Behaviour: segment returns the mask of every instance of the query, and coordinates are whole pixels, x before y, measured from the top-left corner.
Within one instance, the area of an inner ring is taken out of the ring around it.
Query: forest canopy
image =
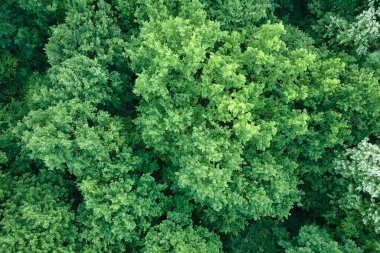
[[[380,253],[380,2],[376,0],[35,0],[3,0],[0,6],[0,252],[50,252],[241,253],[257,252],[316,253]]]

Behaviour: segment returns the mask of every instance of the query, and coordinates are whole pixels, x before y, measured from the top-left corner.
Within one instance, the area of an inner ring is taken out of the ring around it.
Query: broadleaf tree
[[[188,0],[160,0],[106,1],[6,0],[0,3],[0,205],[0,252],[216,252],[380,252],[378,193],[378,167],[380,123],[380,98],[377,30],[378,16],[378,1],[351,0],[348,8],[347,1],[239,0],[224,1]],[[327,24],[332,16],[336,22]]]

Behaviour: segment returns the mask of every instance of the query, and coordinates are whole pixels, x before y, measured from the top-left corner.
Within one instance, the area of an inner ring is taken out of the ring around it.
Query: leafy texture
[[[77,232],[75,216],[71,209],[71,201],[69,197],[70,191],[67,190],[64,182],[53,174],[48,172],[43,172],[38,176],[30,174],[25,174],[15,180],[10,178],[9,175],[1,175],[4,189],[1,189],[7,201],[1,205],[1,213],[2,219],[0,223],[1,229],[0,249],[4,252],[37,252],[48,251],[52,249],[62,252],[76,252]],[[12,186],[12,190],[5,189]],[[4,190],[9,191],[4,194]]]
[[[257,252],[339,252],[365,253],[380,252],[379,235],[379,172],[380,111],[378,11],[378,0],[309,0],[215,0],[76,0],[3,0],[0,7],[0,252],[176,252],[180,253]]]
[[[344,209],[353,209],[359,212],[364,224],[367,225],[373,226],[376,232],[380,233],[380,211],[379,207],[380,187],[380,148],[376,145],[370,144],[367,138],[361,142],[353,149],[349,149],[346,154],[348,160],[344,160],[336,162],[336,171],[341,175],[343,180],[347,186],[347,192],[343,195],[344,197],[339,201]]]

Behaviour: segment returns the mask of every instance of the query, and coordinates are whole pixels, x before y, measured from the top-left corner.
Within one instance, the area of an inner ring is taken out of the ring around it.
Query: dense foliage
[[[5,0],[0,3],[0,205],[0,252],[144,252],[211,253],[215,252],[362,253],[380,252],[380,2],[375,0],[292,0],[76,0]]]

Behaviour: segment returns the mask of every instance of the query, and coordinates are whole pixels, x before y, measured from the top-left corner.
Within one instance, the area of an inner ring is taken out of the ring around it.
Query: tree
[[[366,54],[369,50],[374,49],[378,49],[379,45],[378,41],[380,40],[380,21],[379,23],[380,15],[380,7],[375,6],[375,0],[371,0],[369,3],[369,8],[361,13],[355,18],[355,22],[350,23],[346,19],[334,16],[330,16],[330,23],[327,27],[327,31],[324,37],[330,38],[334,41],[335,40],[340,44],[344,44],[354,48],[359,56]]]
[[[0,249],[4,252],[16,252],[18,251],[25,252],[50,251],[52,249],[62,252],[76,252],[78,245],[78,238],[75,214],[72,209],[73,201],[70,197],[70,189],[72,185],[55,173],[44,171],[37,175],[27,173],[15,178],[7,174],[1,174],[1,190],[2,194],[1,215]]]
[[[345,49],[321,45],[330,40],[321,36],[326,33],[325,21],[334,16],[344,19],[353,26],[344,31],[362,31],[363,17],[359,14],[369,9],[366,1],[349,0],[352,5],[347,9],[347,1],[233,0],[229,1],[171,0],[100,0],[59,1],[55,0],[10,0],[0,3],[0,199],[0,251],[118,252],[373,252],[379,250],[378,236],[376,158],[378,147],[361,141],[367,137],[376,144],[380,130],[380,94],[376,37],[364,41],[347,41]],[[356,42],[368,46],[368,55],[359,56],[352,52]],[[376,27],[377,17],[370,9],[370,27]]]
[[[169,161],[178,166],[178,170],[170,177],[191,198],[209,208],[212,216],[224,215],[232,217],[242,215],[253,218],[269,215],[286,216],[291,205],[297,201],[296,179],[292,170],[297,166],[291,161],[285,160],[281,161],[268,152],[258,153],[256,158],[251,155],[254,149],[265,150],[269,145],[271,138],[277,131],[273,122],[252,118],[254,108],[263,106],[263,102],[258,99],[261,93],[262,85],[259,80],[256,84],[250,82],[240,70],[240,62],[255,49],[249,50],[244,54],[240,52],[238,34],[229,35],[219,30],[217,23],[207,21],[203,19],[191,20],[178,18],[148,23],[141,31],[139,40],[136,44],[140,45],[131,55],[133,70],[139,73],[134,91],[143,98],[138,108],[140,114],[136,121],[142,132],[142,136],[147,146],[152,147],[161,155],[169,154]],[[282,27],[278,25],[269,25],[258,31],[257,38],[265,33],[267,46],[282,47],[276,33]],[[260,173],[260,167],[273,173],[268,178]],[[271,182],[275,177],[277,181],[277,185],[269,185],[263,182]],[[298,123],[302,129],[302,120],[306,119],[302,114]],[[224,40],[228,41],[219,48],[213,49]],[[244,161],[244,155],[251,157]],[[264,30],[274,35],[267,35]],[[276,201],[282,198],[281,204]],[[251,203],[249,199],[256,199]]]
[[[83,245],[83,250],[89,252],[120,251],[126,247],[126,243],[138,244],[139,237],[150,227],[150,222],[162,214],[165,201],[161,191],[165,188],[163,184],[156,184],[148,162],[143,162],[139,157],[134,155],[127,137],[128,128],[124,124],[123,118],[111,115],[98,107],[103,106],[107,108],[118,105],[119,94],[124,90],[120,86],[124,77],[122,59],[118,54],[124,44],[119,30],[112,20],[110,6],[102,2],[97,3],[98,11],[92,12],[95,7],[90,5],[92,1],[77,2],[68,14],[68,21],[55,29],[47,48],[49,62],[53,65],[48,73],[49,81],[42,86],[37,95],[36,90],[30,95],[35,105],[39,105],[37,109],[31,110],[14,132],[21,138],[21,146],[33,161],[41,161],[48,170],[65,173],[71,173],[75,178],[84,202],[79,204],[79,237]],[[73,40],[78,31],[82,33],[80,42]],[[92,15],[88,23],[82,24],[81,19]],[[101,44],[93,45],[93,40],[97,41]],[[96,26],[103,29],[92,29]]]
[[[184,226],[178,225],[170,221],[165,221],[156,227],[152,227],[145,238],[143,252],[161,252],[192,253],[222,252],[222,246],[218,236],[210,232],[206,228],[200,227]]]
[[[285,244],[286,252],[289,253],[325,253],[341,253],[346,252],[355,253],[359,253],[363,252],[361,249],[356,247],[355,243],[349,241],[343,245],[339,245],[338,242],[334,241],[327,231],[318,227],[314,225],[308,225],[301,228],[296,240],[296,244],[292,246]]]
[[[376,145],[369,143],[368,139],[365,139],[357,145],[357,147],[347,150],[343,159],[336,161],[335,170],[341,177],[341,184],[346,186],[346,189],[342,196],[338,201],[340,206],[349,213],[349,210],[354,210],[359,213],[363,223],[367,226],[373,227],[377,233],[380,233],[380,210],[379,206],[380,188],[380,148]]]

